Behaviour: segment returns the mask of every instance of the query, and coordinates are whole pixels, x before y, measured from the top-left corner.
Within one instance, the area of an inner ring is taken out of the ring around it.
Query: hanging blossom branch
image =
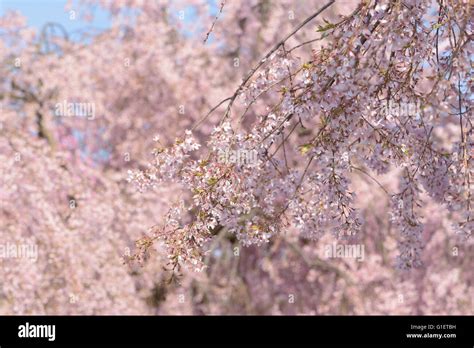
[[[369,170],[381,175],[396,167],[401,168],[399,192],[391,195],[392,209],[391,218],[400,232],[398,268],[407,269],[422,266],[423,217],[419,213],[424,191],[434,200],[443,204],[453,214],[455,231],[469,238],[473,229],[472,198],[473,147],[472,122],[464,120],[473,103],[470,84],[472,80],[472,24],[469,20],[471,6],[465,1],[457,1],[439,11],[442,17],[430,22],[430,1],[363,1],[352,15],[335,24],[327,22],[317,30],[325,34],[329,44],[314,52],[311,61],[302,63],[283,47],[289,38],[335,1],[331,1],[274,46],[246,77],[232,96],[219,125],[215,127],[206,145],[202,147],[189,131],[171,147],[156,146],[155,160],[145,172],[130,172],[130,179],[143,189],[167,182],[179,183],[193,194],[190,206],[182,202],[168,214],[164,227],[155,227],[146,241],[160,239],[167,246],[172,267],[186,263],[202,270],[206,242],[213,238],[216,229],[224,228],[245,245],[261,245],[288,228],[296,230],[304,237],[316,240],[329,231],[340,239],[357,234],[361,225],[359,214],[355,207],[350,178],[354,167],[370,176]],[[265,93],[270,93],[280,100],[266,114],[256,117],[247,130],[233,127],[229,113],[237,97],[242,96],[247,107]],[[229,151],[257,155],[250,161],[237,161],[220,155]],[[304,123],[313,136],[303,144],[293,131]],[[461,140],[446,131],[450,127],[461,127]],[[151,242],[140,248],[139,253],[145,254]],[[190,208],[196,213],[189,217]]]
[[[226,1],[225,0],[221,2],[219,10],[212,23],[210,28],[206,34],[205,38],[203,41],[204,44],[206,44],[209,38],[210,34],[211,34],[218,19],[221,14],[222,14]]]

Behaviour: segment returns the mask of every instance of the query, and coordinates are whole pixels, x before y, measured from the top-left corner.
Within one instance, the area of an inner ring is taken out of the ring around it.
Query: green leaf
[[[308,144],[304,144],[300,146],[299,145],[299,149],[300,153],[304,155],[310,151],[313,146],[313,144],[309,143]]]
[[[336,26],[335,24],[331,23],[325,19],[323,19],[325,23],[325,25],[323,26],[318,26],[317,32],[324,32],[331,29],[335,28]]]
[[[207,183],[208,183],[208,185],[212,186],[216,184],[218,181],[218,179],[214,177],[213,177],[209,179]]]

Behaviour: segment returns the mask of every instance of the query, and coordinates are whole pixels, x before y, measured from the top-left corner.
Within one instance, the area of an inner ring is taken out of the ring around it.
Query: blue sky
[[[71,20],[69,11],[65,11],[65,6],[68,0],[0,0],[0,16],[11,10],[15,10],[19,12],[27,18],[28,25],[41,30],[45,24],[50,22],[57,23],[64,27],[68,33],[71,40],[80,40],[80,33],[86,29],[88,32],[92,33],[96,30],[101,31],[110,27],[110,21],[109,14],[98,6],[94,7],[94,18],[92,22],[81,21],[78,15],[75,20]],[[186,20],[191,22],[195,12],[190,7],[184,10],[187,12]],[[211,5],[211,13],[215,15],[218,10],[215,0],[207,0]],[[210,41],[214,40],[211,35]],[[79,2],[77,0],[73,3]]]
[[[65,11],[66,0],[0,0],[0,16],[4,14],[9,10],[14,10],[18,11],[28,19],[28,25],[41,29],[47,22],[53,22],[61,24],[69,33],[73,33],[78,30],[90,27],[101,30],[106,29],[110,24],[109,18],[107,13],[99,8],[94,11],[94,19],[91,23],[82,21],[76,16],[76,20],[70,20],[70,13]]]

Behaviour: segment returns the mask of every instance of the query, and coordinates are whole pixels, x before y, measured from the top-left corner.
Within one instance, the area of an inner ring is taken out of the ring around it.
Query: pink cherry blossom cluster
[[[318,30],[327,36],[327,44],[314,52],[312,60],[302,64],[286,49],[285,42],[278,44],[276,52],[260,62],[261,70],[247,85],[245,80],[231,99],[218,127],[214,129],[203,152],[195,158],[185,157],[180,144],[158,153],[150,171],[131,175],[141,179],[145,176],[149,185],[165,178],[183,185],[194,194],[191,209],[198,211],[194,220],[179,226],[193,236],[199,233],[204,241],[217,224],[236,236],[244,245],[259,244],[282,232],[291,224],[308,237],[319,237],[328,230],[338,237],[355,235],[361,224],[358,211],[354,208],[350,176],[355,169],[367,173],[364,168],[385,172],[392,167],[402,168],[399,191],[391,194],[393,203],[392,218],[400,233],[398,264],[400,268],[421,267],[421,237],[423,226],[418,211],[421,204],[420,191],[424,189],[456,215],[459,232],[469,237],[473,228],[472,203],[472,124],[469,117],[472,104],[471,87],[461,88],[472,81],[472,46],[469,7],[462,3],[440,7],[437,21],[447,28],[443,30],[429,21],[433,7],[431,1],[411,1],[401,3],[381,2],[364,2],[350,15],[335,24],[329,23]],[[241,122],[247,110],[239,117],[231,117],[232,108],[236,95],[245,94],[245,105],[250,105],[265,92],[281,95],[268,107],[269,111],[242,126]],[[227,148],[258,150],[260,166],[251,169],[244,166],[222,166],[216,160],[216,151]],[[400,102],[416,101],[424,106],[418,114],[408,119],[397,119],[380,111],[393,100]],[[308,130],[310,140],[300,144],[289,141],[298,126]],[[445,128],[460,125],[457,134],[446,135]],[[439,141],[440,137],[450,137],[452,144]]]
[[[96,5],[111,13],[111,26],[98,33],[89,30],[69,34],[53,23],[39,31],[27,26],[26,19],[12,12],[0,18],[0,251],[28,245],[38,251],[35,258],[0,253],[0,314],[473,314],[473,306],[472,180],[473,176],[472,97],[472,5],[468,0],[334,1],[253,0],[225,2],[217,17],[211,2],[198,0],[128,1],[70,1],[67,10],[90,18]],[[327,258],[325,251],[331,245],[364,247],[362,261],[349,256]],[[91,105],[94,117],[58,117],[57,105]],[[251,154],[251,160],[235,160],[241,155]],[[399,111],[412,104],[409,115]]]

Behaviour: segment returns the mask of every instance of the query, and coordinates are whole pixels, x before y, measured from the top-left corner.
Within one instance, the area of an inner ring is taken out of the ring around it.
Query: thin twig
[[[249,72],[230,99],[227,109],[221,121],[221,125],[225,121],[235,100],[249,80],[250,80],[255,73],[267,60],[271,55],[275,52],[290,38],[308,23],[333,4],[334,4],[335,0],[331,0],[320,9],[307,18],[300,24],[289,34],[285,38],[280,41],[261,59],[257,65],[253,68]]]
[[[225,99],[224,99],[218,104],[211,109],[207,114],[194,125],[191,130],[193,131],[204,121],[219,107],[224,103],[227,101],[228,101],[232,98],[229,97]]]
[[[210,28],[206,35],[205,39],[203,40],[203,44],[207,44],[205,43],[207,42],[209,37],[212,32],[217,21],[219,17],[222,12],[225,5],[226,0],[223,0],[220,5],[220,7],[219,11],[214,19]]]
[[[357,170],[362,173],[364,174],[374,181],[388,196],[392,196],[391,195],[385,187],[375,178],[366,171],[358,167],[351,165],[351,168]]]

